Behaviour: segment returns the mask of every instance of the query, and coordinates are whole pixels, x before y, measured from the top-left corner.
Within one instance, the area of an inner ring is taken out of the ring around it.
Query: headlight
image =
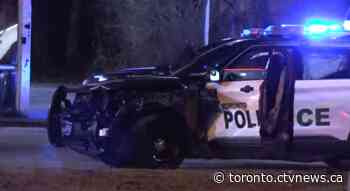
[[[85,85],[83,86],[87,85],[88,81],[86,78],[82,83],[82,85]]]
[[[108,80],[105,76],[101,75],[95,75],[93,76],[95,80],[96,79],[99,81],[97,82],[102,82]]]

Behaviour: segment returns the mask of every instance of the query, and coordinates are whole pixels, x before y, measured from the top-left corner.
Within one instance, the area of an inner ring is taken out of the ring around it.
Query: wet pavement
[[[0,129],[0,168],[59,168],[82,169],[97,169],[110,168],[101,162],[84,155],[76,153],[76,152],[68,148],[56,148],[50,145],[48,142],[45,129],[41,128],[1,128]]]

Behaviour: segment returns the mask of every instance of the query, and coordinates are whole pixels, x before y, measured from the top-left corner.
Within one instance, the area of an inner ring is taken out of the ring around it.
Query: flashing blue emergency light
[[[321,39],[325,37],[329,37],[333,34],[344,32],[343,26],[340,23],[339,25],[340,22],[322,19],[311,19],[307,21],[304,26],[304,34],[309,37],[313,39]]]
[[[241,32],[241,37],[246,37],[250,35],[251,33],[252,32],[248,29],[244,29],[242,33]]]
[[[263,28],[251,28],[249,29],[244,29],[242,33],[241,32],[241,37],[259,37],[263,34],[264,30]]]

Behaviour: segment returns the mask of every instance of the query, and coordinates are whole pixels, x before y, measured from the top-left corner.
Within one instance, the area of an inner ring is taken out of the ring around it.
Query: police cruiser
[[[271,26],[265,29],[259,28],[244,30],[240,39],[227,39],[200,49],[191,63],[170,69],[157,67],[129,68],[110,73],[93,75],[84,81],[81,87],[70,88],[62,85],[57,89],[53,97],[49,115],[48,137],[51,143],[56,146],[69,145],[73,148],[99,156],[108,163],[118,167],[131,166],[154,168],[162,167],[171,168],[179,166],[184,158],[236,158],[288,160],[309,162],[322,160],[334,165],[340,160],[349,158],[350,110],[347,101],[350,96],[350,44],[349,25],[327,20],[313,19],[302,26],[296,25]]]

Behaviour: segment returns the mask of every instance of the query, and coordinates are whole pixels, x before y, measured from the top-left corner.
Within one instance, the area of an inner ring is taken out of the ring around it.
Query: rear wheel
[[[143,168],[176,168],[181,164],[184,159],[188,137],[188,133],[186,133],[186,123],[182,118],[175,115],[172,111],[164,109],[153,113],[148,113],[141,112],[131,117],[130,113],[127,115],[121,116],[115,121],[111,138],[112,138],[110,147],[111,153],[112,164],[119,167],[128,166]]]
[[[350,153],[350,152],[348,148],[350,148],[350,134],[349,134],[346,142],[347,144],[346,148],[347,148],[345,153],[345,157],[343,156],[334,156],[324,161],[329,167],[336,169],[342,169],[346,168],[349,169],[349,165],[345,165],[344,166],[344,161],[347,164],[350,162],[350,157],[349,159]]]
[[[326,159],[324,162],[327,164],[329,168],[334,169],[338,169],[342,168],[342,166],[341,159],[337,157],[333,157],[333,158]]]

